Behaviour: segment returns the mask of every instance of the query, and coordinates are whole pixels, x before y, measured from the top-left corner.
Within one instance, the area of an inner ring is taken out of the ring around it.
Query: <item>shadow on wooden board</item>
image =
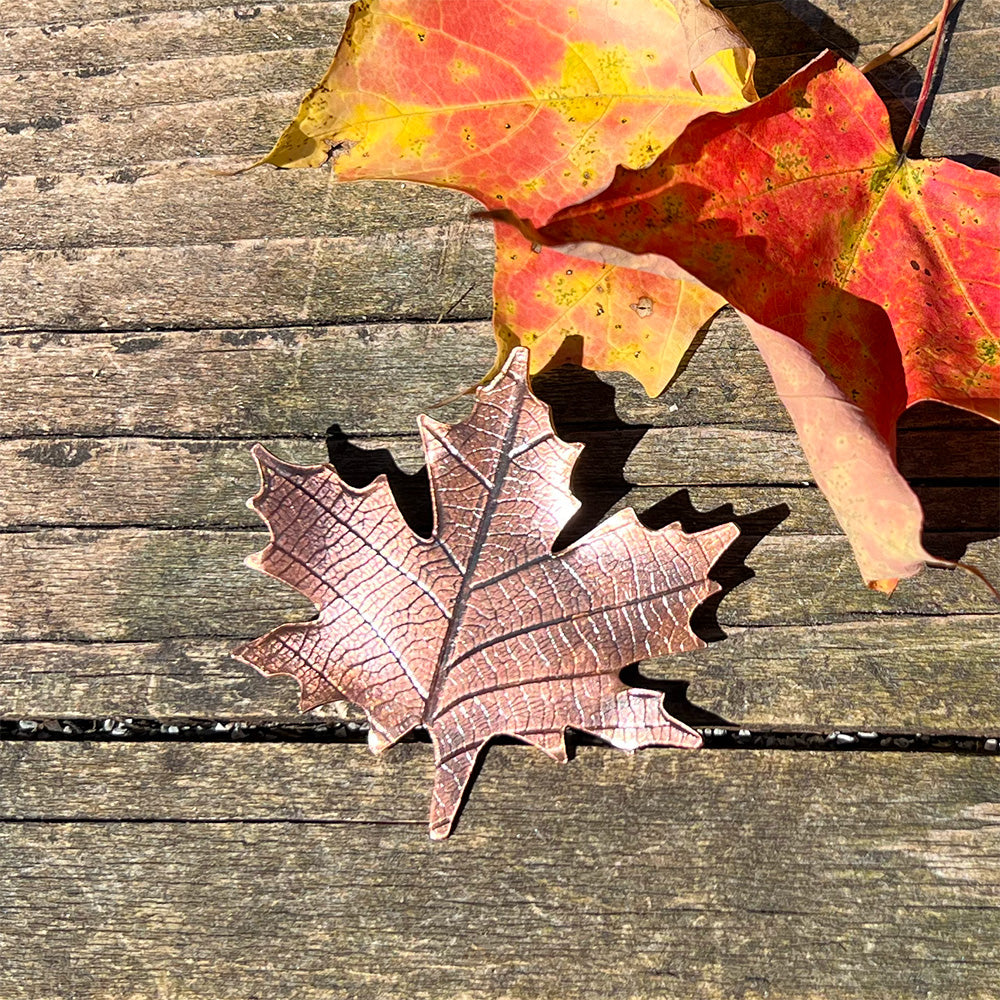
[[[898,424],[897,464],[921,500],[925,515],[924,544],[932,554],[951,560],[961,559],[968,544],[1000,536],[1000,428],[987,419],[940,403],[926,402],[914,406],[904,413]]]
[[[793,73],[804,66],[823,50],[829,48],[849,61],[856,62],[860,47],[859,40],[839,24],[825,11],[806,0],[784,0],[780,2],[735,3],[720,0],[716,3],[749,39],[758,57],[755,78],[758,93],[763,96],[771,92]],[[903,139],[921,89],[928,48],[926,44],[869,72],[868,79],[888,107],[893,135],[898,144]],[[943,41],[941,57],[932,87],[927,116],[933,115],[933,96],[939,89],[949,61],[949,52],[956,28],[962,27],[965,3],[960,1],[953,9]],[[971,151],[956,151],[952,158],[973,168],[1000,175],[1000,160]],[[919,132],[910,154],[915,158],[921,157]],[[904,38],[886,40],[886,48]],[[916,32],[922,25],[913,23],[909,31]]]

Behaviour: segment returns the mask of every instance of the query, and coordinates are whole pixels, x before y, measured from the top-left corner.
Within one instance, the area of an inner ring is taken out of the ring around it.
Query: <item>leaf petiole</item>
[[[900,157],[905,158],[921,125],[923,115],[929,98],[936,67],[940,54],[944,33],[944,29],[949,15],[957,0],[943,0],[942,8],[938,16],[934,39],[924,76],[922,87],[905,137],[900,150]]]

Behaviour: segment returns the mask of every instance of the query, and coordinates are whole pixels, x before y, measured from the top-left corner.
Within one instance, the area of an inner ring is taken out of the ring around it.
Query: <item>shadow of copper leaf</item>
[[[740,534],[711,570],[709,576],[721,585],[721,590],[700,604],[692,616],[692,631],[707,643],[719,641],[727,637],[717,622],[717,611],[721,603],[732,590],[756,574],[746,564],[747,557],[763,538],[770,534],[790,513],[789,505],[782,503],[744,515],[737,515],[732,505],[727,503],[709,511],[700,511],[692,505],[689,491],[685,489],[674,493],[639,515],[639,519],[646,527],[656,530],[676,521],[680,522],[686,532],[700,531],[724,523],[734,523],[740,528]]]
[[[326,443],[330,462],[342,480],[355,488],[364,488],[380,475],[385,475],[400,511],[412,530],[422,537],[429,538],[433,528],[433,519],[427,470],[424,466],[416,473],[408,474],[400,470],[388,448],[368,449],[355,444],[343,431],[338,424],[333,424],[326,430]]]
[[[574,467],[571,483],[574,494],[582,506],[561,532],[554,545],[556,551],[567,547],[597,526],[613,506],[634,488],[624,475],[624,468],[630,455],[651,425],[630,425],[621,420],[615,409],[615,389],[592,372],[574,365],[566,365],[534,378],[532,386],[534,393],[552,408],[553,422],[560,437],[566,441],[583,444],[584,448]]]

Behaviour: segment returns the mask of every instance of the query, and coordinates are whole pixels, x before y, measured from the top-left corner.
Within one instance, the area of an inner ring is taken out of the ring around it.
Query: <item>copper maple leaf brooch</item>
[[[551,552],[558,534],[580,505],[570,491],[570,473],[582,447],[556,437],[548,408],[528,388],[528,351],[518,348],[492,383],[478,390],[470,417],[452,426],[419,417],[433,501],[434,529],[429,539],[417,536],[403,520],[384,475],[362,490],[346,485],[329,465],[302,467],[280,461],[260,445],[253,447],[263,485],[251,504],[270,527],[271,543],[248,560],[251,566],[294,587],[318,606],[319,616],[308,623],[286,624],[236,650],[234,655],[267,674],[288,674],[299,679],[303,711],[343,698],[363,708],[370,723],[369,746],[378,754],[418,726],[427,730],[433,743],[436,767],[429,828],[433,839],[448,836],[478,755],[491,737],[514,736],[566,761],[565,729],[584,730],[627,752],[649,745],[698,747],[700,735],[666,713],[660,692],[625,686],[618,673],[632,662],[705,645],[690,629],[691,613],[720,586],[708,578],[709,570],[740,532],[730,523],[689,535],[676,523],[655,531],[642,527],[632,509],[622,510],[561,552]]]

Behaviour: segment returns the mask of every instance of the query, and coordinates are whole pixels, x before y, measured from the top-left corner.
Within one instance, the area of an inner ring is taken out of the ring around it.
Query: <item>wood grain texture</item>
[[[261,577],[242,565],[242,558],[266,544],[268,534],[237,529],[224,532],[201,530],[158,531],[141,528],[94,530],[66,528],[32,530],[0,535],[0,561],[19,584],[17,592],[0,594],[0,636],[7,640],[97,640],[128,641],[202,635],[251,635],[309,613],[311,605],[279,582]],[[843,536],[770,535],[760,540],[745,560],[756,576],[727,595],[717,611],[722,627],[823,624],[884,615],[998,613],[997,602],[972,575],[944,570],[928,571],[902,585],[891,598],[856,585],[857,573],[850,550]],[[973,543],[969,556],[988,569],[995,569],[1000,543],[994,540]]]
[[[585,750],[564,769],[521,747],[491,749],[456,836],[442,846],[429,843],[423,828],[431,766],[429,747],[407,745],[375,761],[363,747],[35,746],[5,744],[0,751],[2,813],[11,819],[0,851],[5,908],[3,966],[10,1000],[36,1000],[41,996],[171,998],[272,996],[290,991],[307,998],[537,998],[676,997],[859,1000],[904,996],[991,998],[995,992],[1000,884],[997,759],[932,756],[650,751],[631,758],[600,749]]]
[[[0,684],[0,704],[6,718],[89,715],[291,720],[295,716],[296,690],[284,681],[265,682],[226,655],[236,644],[282,622],[310,618],[313,610],[292,591],[241,566],[241,557],[260,547],[266,535],[244,532],[53,529],[0,536],[4,563],[20,580],[18,591],[0,600],[0,616],[5,624],[3,658],[10,666]],[[756,575],[725,596],[715,614],[728,638],[703,651],[645,664],[643,673],[670,681],[676,715],[695,724],[709,717],[735,725],[800,729],[846,729],[984,733],[1000,727],[995,685],[997,609],[975,580],[962,574],[932,571],[904,584],[891,600],[860,587],[850,551],[840,536],[773,535],[761,541],[745,560]],[[973,545],[984,565],[996,565],[996,542]],[[701,634],[718,638],[708,615]],[[731,581],[746,574],[730,567]]]
[[[95,248],[84,251],[68,250],[10,251],[0,262],[0,283],[20,293],[0,300],[6,329],[149,329],[161,327],[242,326],[251,315],[256,323],[281,326],[308,321],[321,322],[422,319],[436,320],[447,313],[458,319],[482,316],[488,311],[492,261],[492,234],[484,224],[461,224],[476,233],[475,239],[457,243],[454,227],[431,225],[385,233],[373,239],[355,236],[236,241],[184,247]]]
[[[433,322],[179,330],[140,330],[130,333],[40,331],[0,335],[0,438],[145,436],[169,438],[322,438],[333,422],[349,437],[414,436],[417,415],[433,407],[440,420],[460,419],[469,402],[437,405],[479,382],[494,359],[494,344],[488,321],[454,322]],[[682,372],[660,396],[651,400],[629,376],[560,369],[535,379],[534,388],[554,408],[557,427],[562,434],[574,427],[715,427],[791,433],[792,427],[743,324],[727,309],[716,317],[684,364]],[[904,415],[900,428],[901,463],[909,462],[911,431],[977,432],[977,446],[956,445],[937,456],[951,478],[983,477],[998,432],[993,424],[939,405],[921,404]],[[921,458],[914,456],[908,475],[920,475]]]
[[[0,440],[0,462],[8,478],[8,492],[0,497],[0,523],[12,528],[55,526],[104,527],[131,525],[171,528],[208,527],[257,527],[260,522],[244,503],[260,486],[247,441],[143,438],[42,438]],[[809,484],[809,472],[793,434],[728,427],[696,427],[647,434],[625,462],[623,487],[620,469],[582,467],[587,473],[586,489],[581,493],[589,504],[602,506],[624,488],[628,490],[614,507],[631,506],[641,512],[667,500],[674,490],[689,489],[692,506],[705,511],[730,502],[741,515],[784,504],[789,514],[773,530],[783,533],[833,534],[840,530],[824,497]],[[264,439],[265,447],[284,460],[307,465],[329,462],[330,451],[348,447],[359,476],[368,455],[369,479],[385,463],[386,452],[413,480],[395,476],[408,508],[418,503],[429,518],[429,495],[422,475],[423,456],[419,438],[388,437],[323,441],[303,439]],[[990,529],[995,517],[995,491],[986,486],[947,484],[942,464],[933,460],[943,442],[979,444],[986,435],[928,434],[912,436],[910,459],[938,472],[938,485],[922,487],[923,498],[933,516],[961,506],[963,522],[951,530],[957,536]],[[601,429],[582,433],[596,460],[615,453],[621,432]]]
[[[267,323],[403,318],[435,319],[464,296],[457,317],[486,317],[489,309],[490,252],[487,228],[468,224],[469,199],[440,193],[401,195],[398,185],[344,185],[328,193],[322,172],[216,177],[264,152],[332,54],[348,5],[339,2],[187,7],[183,10],[88,4],[66,23],[22,10],[3,34],[0,61],[5,96],[0,155],[3,165],[0,212],[12,220],[0,241],[0,310],[5,328],[129,329],[246,324],[249,315]],[[921,0],[860,12],[861,5],[837,5],[830,20],[811,7],[787,11],[775,3],[737,5],[735,15],[762,53],[761,73],[777,82],[827,43],[866,57],[928,20],[935,4]],[[1000,25],[992,4],[979,4],[961,12],[923,150],[980,159],[1000,156],[996,128],[1000,85],[993,53]],[[886,94],[912,98],[917,73],[905,59],[882,80]],[[358,260],[370,262],[370,273],[361,273]]]
[[[295,717],[292,685],[266,684],[225,655],[238,640],[308,610],[288,589],[243,570],[242,558],[261,543],[260,524],[243,502],[257,487],[248,443],[261,436],[291,461],[320,462],[329,456],[323,434],[335,419],[347,436],[356,485],[387,468],[386,448],[405,473],[392,482],[409,514],[429,517],[414,415],[478,378],[493,356],[487,324],[477,322],[130,334],[25,334],[0,337],[0,379],[8,405],[0,416],[0,452],[10,487],[0,500],[4,522],[11,527],[130,527],[126,530],[9,534],[1,542],[24,576],[5,602],[13,640],[36,640],[4,649],[23,672],[5,680],[0,704],[5,716],[118,715],[250,719]],[[666,395],[651,401],[630,379],[563,370],[537,381],[566,437],[586,442],[580,488],[591,524],[607,507],[653,508],[654,525],[731,503],[749,532],[774,531],[763,550],[789,535],[762,565],[752,551],[747,563],[758,575],[727,598],[719,613],[726,627],[771,637],[767,643],[715,644],[709,660],[650,668],[663,677],[712,680],[708,697],[693,697],[694,705],[734,724],[800,728],[880,728],[973,732],[994,722],[994,621],[985,602],[971,605],[988,616],[949,627],[948,612],[971,610],[962,598],[951,608],[948,594],[965,593],[970,581],[934,574],[947,591],[887,602],[863,591],[825,501],[811,488],[791,430],[740,323],[723,313]],[[947,549],[996,534],[995,429],[946,411],[916,409],[903,428],[901,461],[912,476],[937,476],[920,487],[935,538]],[[919,617],[897,626],[892,615],[932,614],[944,640],[926,645],[908,640]],[[842,635],[823,631],[845,614],[854,631]],[[778,682],[769,674],[769,656],[789,664]],[[469,408],[460,401],[435,415],[454,420]],[[939,685],[925,686],[940,660],[950,664]],[[725,506],[713,518],[688,525],[694,529],[732,517]],[[146,527],[218,530],[148,532]],[[965,654],[943,655],[948,642]],[[70,581],[74,599],[59,599]],[[698,483],[677,499],[674,489]]]
[[[690,725],[710,724],[789,731],[883,731],[983,735],[1000,731],[994,666],[999,627],[996,615],[885,616],[818,627],[785,625],[757,628],[727,627],[726,638],[694,653],[643,663],[642,676],[664,683],[668,710]],[[298,686],[288,678],[266,678],[228,656],[243,636],[211,638],[174,638],[157,641],[58,641],[12,642],[0,647],[5,668],[0,678],[0,717],[13,719],[88,718],[153,718],[167,721],[209,719],[255,723],[298,723],[332,715],[361,720],[360,712],[347,706],[332,706],[306,717],[298,711]]]

